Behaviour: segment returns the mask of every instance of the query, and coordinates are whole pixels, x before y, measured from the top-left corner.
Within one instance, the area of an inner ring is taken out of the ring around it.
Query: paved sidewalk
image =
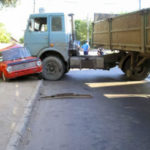
[[[24,78],[13,80],[9,82],[5,83],[0,80],[0,138],[0,150],[5,150],[11,136],[17,124],[23,115],[25,106],[26,106],[29,100],[34,93],[36,89],[36,87],[39,81],[36,77],[24,77]]]

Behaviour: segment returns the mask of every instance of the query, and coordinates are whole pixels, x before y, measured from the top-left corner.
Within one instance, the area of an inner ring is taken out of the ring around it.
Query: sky
[[[39,8],[44,8],[45,12],[57,12],[74,13],[76,19],[86,19],[87,17],[92,20],[94,15],[94,13],[119,13],[130,12],[135,11],[139,9],[139,0],[35,0],[35,12],[37,13],[39,12]],[[20,0],[16,8],[7,8],[0,11],[0,22],[4,23],[7,29],[12,35],[14,37],[18,40],[19,38],[23,36],[24,31],[26,27],[27,21],[29,14],[33,13],[34,4],[34,0]],[[150,6],[150,0],[141,0],[141,8],[149,8]]]

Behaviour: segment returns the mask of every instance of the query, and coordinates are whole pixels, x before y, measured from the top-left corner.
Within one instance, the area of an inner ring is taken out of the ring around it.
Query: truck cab
[[[70,52],[75,55],[77,55],[76,54],[78,50],[75,45],[73,39],[72,35],[74,34],[70,33],[73,31],[71,27],[71,18],[67,15],[63,13],[41,13],[39,14],[31,14],[29,18],[27,26],[24,37],[24,44],[30,51],[32,56],[36,56],[40,58],[43,62],[43,76],[45,79],[52,80],[56,80],[60,78],[63,74],[69,70],[69,62],[68,64],[69,58],[69,52]],[[62,64],[57,69],[58,64]],[[52,59],[52,63],[49,62],[51,58]],[[54,59],[51,57],[55,57]],[[50,59],[48,59],[49,56],[50,58]],[[59,60],[56,62],[54,61]]]
[[[62,13],[46,13],[42,14],[36,14],[30,15],[30,17],[28,23],[27,28],[25,32],[25,37],[24,42],[25,40],[25,46],[30,50],[32,55],[34,56],[38,56],[40,57],[42,53],[48,49],[52,51],[57,51],[57,52],[62,54],[65,61],[67,61],[68,57],[69,41],[70,35],[70,31],[68,31],[68,28],[65,28],[67,22],[64,14]]]

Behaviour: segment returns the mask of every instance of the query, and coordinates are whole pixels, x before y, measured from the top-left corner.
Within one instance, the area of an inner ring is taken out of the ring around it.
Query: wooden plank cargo
[[[143,10],[130,13],[111,18],[105,20],[99,21],[93,23],[93,33],[92,37],[93,41],[93,46],[98,48],[103,47],[101,48],[108,49],[114,51],[114,54],[109,56],[108,58],[104,56],[105,63],[108,59],[110,60],[116,58],[113,62],[114,62],[114,66],[118,64],[121,69],[126,75],[129,79],[135,80],[139,80],[143,79],[147,77],[150,71],[150,7],[149,9],[145,9]],[[114,50],[118,50],[118,54],[117,52],[116,55]]]
[[[118,16],[116,17],[101,21],[98,21],[94,23],[93,41],[93,45],[96,47],[104,47],[105,49],[118,50],[129,51],[133,51],[143,53],[149,53],[150,55],[150,9],[146,9],[144,10],[138,11],[123,15]]]

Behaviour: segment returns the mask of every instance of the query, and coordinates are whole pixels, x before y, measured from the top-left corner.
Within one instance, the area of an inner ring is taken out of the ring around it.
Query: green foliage
[[[23,44],[24,42],[24,37],[23,37],[19,39],[19,43]]]
[[[11,37],[10,33],[7,32],[5,28],[4,24],[0,23],[0,43],[9,43],[11,38]]]
[[[120,12],[119,15],[123,15],[129,13],[127,12]]]
[[[0,0],[0,8],[7,7],[15,7],[18,0]]]
[[[82,45],[87,39],[87,20],[75,20],[75,25],[76,35],[76,39],[80,41]],[[92,32],[92,24],[93,23],[89,22],[89,38],[91,42]]]

